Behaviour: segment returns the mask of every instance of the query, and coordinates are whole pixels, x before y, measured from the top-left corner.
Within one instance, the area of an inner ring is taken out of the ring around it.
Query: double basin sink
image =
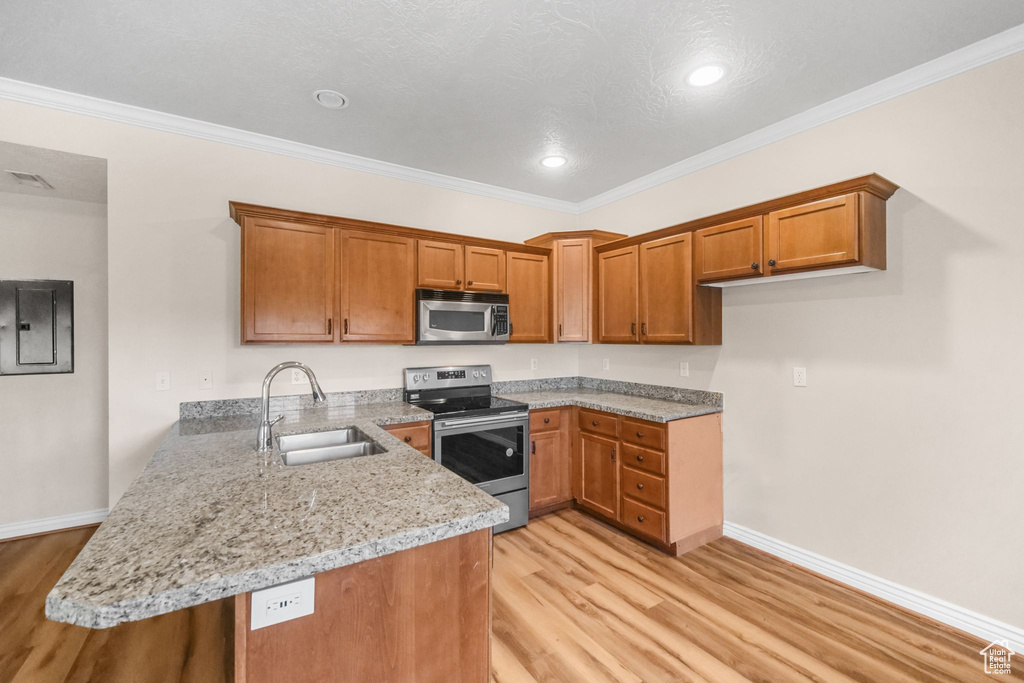
[[[289,466],[316,463],[382,453],[386,451],[362,431],[353,427],[336,430],[280,436],[276,438],[284,464]]]

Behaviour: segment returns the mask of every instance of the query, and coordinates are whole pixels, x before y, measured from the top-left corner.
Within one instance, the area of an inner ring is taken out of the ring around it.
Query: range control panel
[[[491,365],[476,365],[472,366],[455,366],[408,368],[404,370],[404,387],[406,391],[461,387],[488,386],[491,382]]]

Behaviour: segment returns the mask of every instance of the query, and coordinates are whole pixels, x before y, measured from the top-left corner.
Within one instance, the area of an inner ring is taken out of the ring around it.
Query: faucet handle
[[[269,421],[268,426],[272,427],[284,418],[284,414],[280,414],[275,418],[274,419]]]

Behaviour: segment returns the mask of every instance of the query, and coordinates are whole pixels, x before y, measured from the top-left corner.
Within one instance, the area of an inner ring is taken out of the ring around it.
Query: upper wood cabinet
[[[639,248],[640,319],[640,340],[644,343],[687,343],[692,341],[692,299],[694,289],[691,268],[692,258],[690,233],[679,235],[641,244]]]
[[[696,281],[700,283],[741,278],[760,277],[765,271],[763,255],[763,219],[761,215],[750,218],[710,227],[694,231],[694,273]]]
[[[598,339],[603,343],[639,341],[638,310],[638,247],[632,246],[602,253],[598,257],[597,295],[598,319]]]
[[[341,242],[340,313],[342,320],[341,341],[413,343],[415,339],[415,296],[414,291],[415,253],[414,240],[406,237],[363,231],[343,230]]]
[[[334,340],[333,317],[335,313],[335,230],[321,226],[247,216],[242,222],[242,312],[242,343],[271,342],[330,342]]]
[[[463,245],[457,243],[427,240],[417,240],[417,287],[432,289],[462,289],[464,281],[464,264]]]
[[[510,316],[510,342],[531,343],[545,343],[551,341],[550,290],[550,264],[549,257],[544,255],[509,251],[507,255],[507,288],[509,296]]]
[[[842,196],[826,199],[768,213],[768,246],[769,266],[772,272],[799,270],[859,262],[860,258],[859,193],[851,193]]]
[[[505,252],[499,249],[469,245],[465,245],[465,270],[466,284],[465,289],[469,291],[487,291],[504,292],[506,285],[506,265]]]

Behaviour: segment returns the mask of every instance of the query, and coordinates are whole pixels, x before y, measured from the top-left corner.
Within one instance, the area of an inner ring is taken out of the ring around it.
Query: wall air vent
[[[39,189],[48,190],[54,189],[44,178],[36,174],[9,170],[4,171],[14,178],[17,183]]]

